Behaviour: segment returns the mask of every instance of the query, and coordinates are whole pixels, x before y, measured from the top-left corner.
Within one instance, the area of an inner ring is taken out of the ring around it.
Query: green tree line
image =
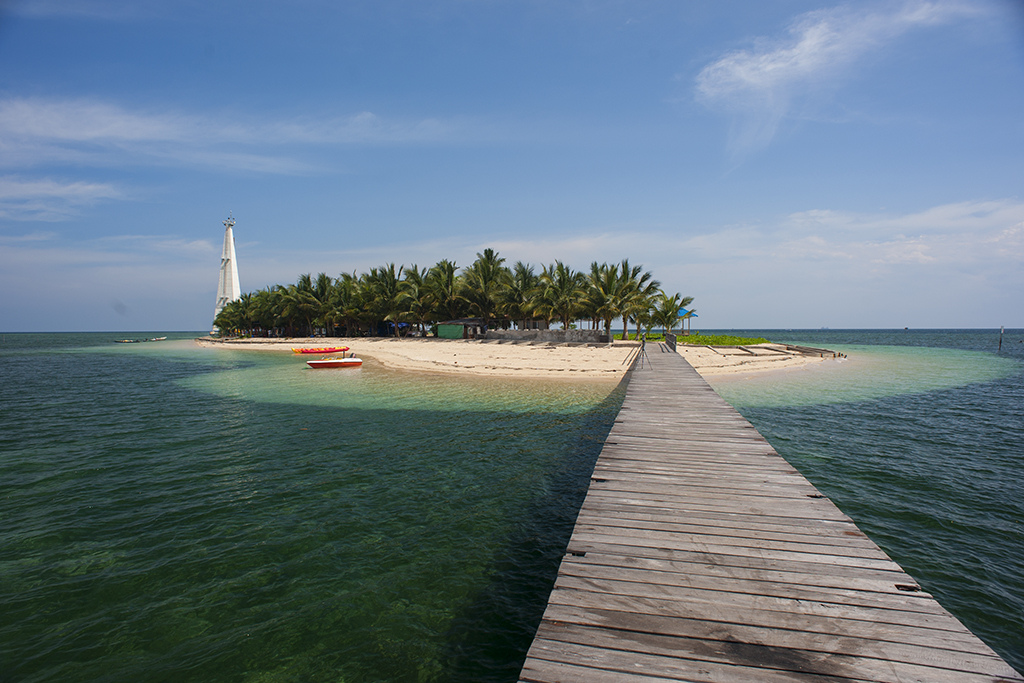
[[[612,320],[622,318],[628,335],[630,323],[647,330],[656,327],[672,330],[679,319],[678,310],[692,302],[693,297],[665,293],[650,272],[623,259],[619,264],[592,263],[589,272],[576,271],[559,260],[537,271],[532,265],[517,261],[510,269],[495,250],[485,249],[471,265],[460,270],[452,260],[442,260],[431,267],[384,265],[362,274],[344,273],[335,279],[324,273],[301,275],[295,284],[273,286],[241,295],[240,299],[226,305],[213,323],[224,334],[260,336],[362,336],[386,329],[398,337],[401,323],[422,333],[440,321],[479,316],[488,327],[525,327],[529,321],[560,322],[565,329],[583,321],[610,334]]]

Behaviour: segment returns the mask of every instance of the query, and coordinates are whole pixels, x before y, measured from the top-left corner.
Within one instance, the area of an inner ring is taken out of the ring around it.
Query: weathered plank
[[[623,406],[602,450],[544,615],[521,672],[521,681],[653,682],[658,681],[804,681],[809,682],[1024,681],[1022,677],[940,605],[789,464],[677,354],[649,352],[644,368],[632,370]]]

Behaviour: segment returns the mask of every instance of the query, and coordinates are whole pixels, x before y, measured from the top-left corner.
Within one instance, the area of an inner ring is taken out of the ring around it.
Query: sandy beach
[[[627,360],[636,350],[636,342],[621,342],[608,346],[509,343],[492,340],[451,340],[431,338],[279,339],[198,339],[197,344],[204,346],[292,353],[291,348],[318,348],[328,346],[348,346],[364,361],[399,370],[529,378],[575,378],[599,380],[619,380],[628,368]],[[820,362],[824,359],[786,351],[785,345],[766,344],[742,347],[679,346],[679,352],[703,376],[766,371],[797,367]],[[660,343],[648,343],[647,354],[667,352]]]

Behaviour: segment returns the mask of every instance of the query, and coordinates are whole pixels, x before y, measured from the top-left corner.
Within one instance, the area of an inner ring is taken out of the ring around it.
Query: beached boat
[[[320,354],[341,353],[349,350],[349,347],[344,346],[342,347],[332,347],[310,348],[298,348],[292,347],[292,352],[300,354]]]
[[[320,359],[312,359],[305,362],[313,369],[334,368],[348,368],[362,366],[363,360],[352,355],[348,357],[331,357]]]

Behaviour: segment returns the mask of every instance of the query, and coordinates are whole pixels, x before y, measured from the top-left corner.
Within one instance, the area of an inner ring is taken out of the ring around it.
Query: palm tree
[[[457,319],[461,313],[462,303],[458,296],[460,280],[456,273],[456,263],[448,260],[441,260],[428,271],[427,278],[427,285],[433,298],[437,310],[441,317],[447,320]]]
[[[614,342],[610,330],[611,322],[618,312],[617,306],[620,292],[622,288],[622,281],[619,275],[618,265],[599,264],[595,261],[591,265],[591,271],[588,277],[588,288],[586,298],[586,305],[589,315],[604,322],[605,331],[610,343]]]
[[[674,328],[676,323],[679,319],[679,310],[684,307],[689,305],[693,302],[693,297],[682,297],[678,292],[670,296],[662,292],[656,301],[652,317],[654,324],[662,327],[667,332],[671,332]]]
[[[333,333],[333,322],[331,318],[331,298],[334,286],[332,278],[325,273],[321,272],[312,283],[311,289],[319,304],[319,309],[314,323],[319,327],[324,328],[324,334]]]
[[[543,268],[539,277],[529,263],[517,262],[511,271],[497,252],[489,248],[478,254],[475,262],[458,274],[455,262],[443,259],[428,270],[413,265],[407,269],[390,263],[360,275],[344,273],[334,280],[324,273],[300,275],[294,285],[277,285],[244,295],[216,324],[221,329],[267,334],[309,334],[322,327],[332,335],[343,322],[346,334],[359,334],[365,325],[391,321],[396,327],[401,322],[416,322],[421,328],[438,319],[455,319],[474,313],[489,325],[498,318],[525,326],[528,318],[559,319],[566,328],[584,316],[610,335],[611,321],[621,316],[627,339],[630,319],[649,326],[658,314],[666,327],[673,327],[679,316],[669,319],[672,307],[689,305],[691,297],[665,297],[651,273],[625,259],[616,265],[592,263],[588,277],[559,262]]]
[[[507,286],[499,294],[499,311],[510,320],[518,322],[521,329],[525,329],[528,318],[532,317],[532,303],[539,280],[532,265],[519,261],[513,266]]]
[[[616,299],[616,313],[623,318],[624,339],[629,340],[628,328],[629,319],[648,307],[649,301],[659,290],[660,284],[649,271],[644,271],[642,266],[630,266],[627,258],[621,262],[620,271],[621,288]]]
[[[216,316],[213,324],[222,336],[236,336],[245,326],[245,318],[244,305],[241,300],[236,300],[227,303]]]
[[[354,336],[353,332],[358,332],[358,320],[363,314],[363,299],[359,285],[359,280],[355,273],[342,273],[334,282],[326,307],[324,318],[333,328],[340,323],[344,324],[345,336]]]
[[[277,320],[279,316],[279,303],[280,295],[277,287],[269,287],[258,291],[253,295],[252,316],[257,326],[267,335],[272,331],[277,329]]]
[[[488,326],[499,307],[499,295],[511,278],[508,269],[502,266],[505,259],[500,257],[493,249],[487,248],[482,254],[478,252],[476,261],[462,273],[463,283],[461,290],[461,297],[469,306],[470,310],[483,319],[484,327]]]
[[[404,307],[408,310],[410,321],[416,322],[421,332],[425,330],[426,324],[432,319],[434,298],[427,281],[428,269],[420,269],[414,264],[405,269],[403,283],[402,299]]]
[[[546,267],[540,277],[539,298],[536,309],[545,313],[550,317],[559,317],[564,329],[568,330],[572,322],[576,320],[582,308],[582,302],[586,292],[586,280],[582,273],[573,270],[560,261],[556,261],[553,266]]]
[[[320,309],[320,304],[313,293],[310,279],[308,274],[300,277],[296,284],[285,287],[279,287],[280,297],[279,301],[280,309],[278,316],[279,321],[287,328],[293,329],[298,328],[302,336],[312,335],[312,322],[319,313]]]
[[[372,268],[369,274],[364,277],[368,292],[370,296],[369,308],[373,312],[375,321],[391,322],[394,326],[395,336],[399,336],[398,324],[403,317],[401,280],[403,267],[396,268],[394,262],[377,268]]]

